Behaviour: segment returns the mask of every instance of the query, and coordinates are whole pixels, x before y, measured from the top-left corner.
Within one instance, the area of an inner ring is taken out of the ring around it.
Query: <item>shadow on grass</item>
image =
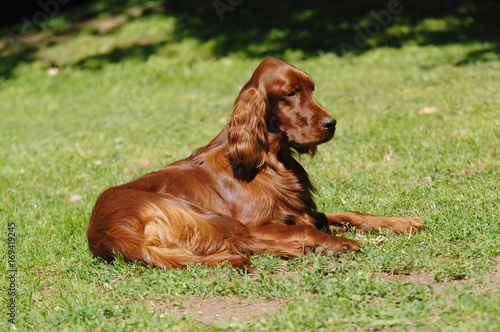
[[[74,66],[78,67],[82,69],[94,70],[98,70],[111,63],[116,63],[129,60],[146,61],[150,55],[155,54],[157,48],[161,45],[134,45],[124,48],[116,48],[106,53],[88,57],[77,62]]]
[[[500,22],[497,18],[500,8],[500,2],[493,0],[463,0],[438,2],[427,0],[416,1],[406,0],[364,0],[347,3],[329,2],[320,2],[310,5],[303,1],[294,0],[269,2],[260,0],[212,0],[203,2],[191,0],[130,0],[123,2],[115,0],[89,1],[79,7],[60,12],[59,19],[64,22],[60,27],[53,29],[49,35],[44,30],[44,37],[30,36],[31,44],[23,47],[21,52],[11,52],[0,46],[0,75],[8,79],[17,63],[35,61],[38,48],[65,38],[78,34],[91,19],[108,15],[110,19],[124,13],[132,7],[140,8],[140,16],[156,15],[173,16],[177,19],[174,32],[176,39],[193,38],[202,42],[211,42],[214,46],[211,53],[215,57],[223,57],[233,53],[248,57],[282,56],[292,54],[297,57],[315,56],[323,52],[333,52],[341,56],[347,53],[359,54],[380,46],[400,47],[408,43],[423,45],[443,45],[454,43],[489,42],[493,46],[484,50],[472,52],[456,65],[498,59],[500,44]],[[106,53],[80,60],[75,66],[90,69],[100,69],[107,63],[119,62],[130,58],[145,60],[161,46],[161,42],[156,45],[135,45],[124,47],[117,46]],[[120,24],[125,24],[136,17],[128,15]],[[9,39],[3,38],[3,44],[9,43]],[[114,33],[112,29],[105,33]]]
[[[499,30],[500,24],[496,14],[500,12],[500,2],[491,0],[484,1],[447,1],[443,2],[400,0],[375,0],[355,1],[350,3],[326,2],[316,3],[312,6],[303,1],[256,1],[230,0],[210,1],[196,5],[190,1],[168,1],[163,2],[168,12],[178,17],[177,33],[204,41],[215,40],[217,46],[215,50],[217,56],[224,56],[230,53],[240,53],[246,56],[257,57],[268,55],[279,56],[290,50],[299,50],[307,56],[316,55],[320,52],[334,52],[342,56],[346,51],[361,53],[375,47],[384,46],[399,47],[409,42],[421,44],[445,45],[451,43],[465,43],[479,41],[500,42]]]
[[[500,52],[500,45],[498,43],[493,47],[487,48],[475,51],[470,52],[465,58],[457,62],[455,65],[460,66],[478,62],[485,62],[489,61],[498,60]]]
[[[40,48],[49,46],[80,34],[89,21],[99,16],[105,16],[114,17],[123,13],[125,8],[136,3],[143,3],[143,0],[105,0],[101,1],[79,0],[70,1],[63,5],[57,3],[57,8],[49,6],[53,12],[49,12],[41,7],[40,3],[48,4],[50,1],[36,3],[28,0],[20,0],[18,4],[12,3],[0,4],[0,17],[4,19],[0,25],[0,78],[8,79],[12,76],[16,66],[21,63],[29,63],[37,60],[36,54]],[[116,62],[116,54],[126,55],[127,50],[110,51],[110,62]],[[58,21],[54,26],[50,25],[54,20]],[[84,67],[80,62],[74,65]],[[137,53],[132,47],[131,53]],[[108,32],[112,33],[111,28]],[[10,10],[12,15],[8,14]]]
[[[187,10],[186,2],[176,1],[166,1],[167,12],[172,12],[179,19],[176,28],[178,34],[185,37],[193,37],[203,41],[216,41],[214,52],[216,56],[223,56],[232,53],[238,53],[250,57],[261,57],[269,55],[278,56],[283,54],[287,51],[298,50],[306,55],[315,54],[322,51],[326,52],[337,49],[340,43],[344,41],[352,41],[354,37],[353,24],[362,18],[354,17],[353,12],[362,15],[363,11],[359,8],[351,13],[347,13],[339,4],[322,2],[308,7],[305,2],[291,1],[277,1],[273,2],[253,1],[241,1],[240,6],[231,6],[227,2],[221,1],[225,6],[220,5],[216,8],[209,2],[198,6],[193,10]]]

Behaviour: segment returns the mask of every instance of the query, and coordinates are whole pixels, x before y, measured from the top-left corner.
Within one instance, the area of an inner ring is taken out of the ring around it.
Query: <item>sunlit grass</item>
[[[317,204],[324,211],[356,210],[376,214],[424,215],[428,229],[410,238],[389,233],[363,235],[348,233],[364,242],[363,252],[332,258],[314,256],[285,261],[268,256],[253,256],[254,276],[245,275],[228,266],[167,271],[121,262],[111,266],[90,257],[85,236],[89,215],[98,195],[109,186],[124,183],[186,156],[215,136],[229,119],[232,102],[261,59],[246,59],[240,56],[212,57],[211,45],[192,40],[178,40],[168,34],[175,21],[137,19],[115,29],[110,36],[97,36],[92,29],[40,50],[36,61],[18,65],[14,76],[1,82],[0,216],[2,223],[15,222],[17,231],[18,305],[17,330],[215,330],[214,326],[200,324],[191,317],[162,316],[150,307],[149,300],[182,304],[185,296],[243,298],[254,300],[285,299],[289,302],[263,321],[229,322],[223,326],[241,330],[398,329],[440,330],[444,329],[487,330],[498,326],[499,293],[482,291],[482,276],[498,265],[500,242],[500,194],[499,190],[500,150],[500,64],[495,60],[456,66],[471,51],[488,47],[484,44],[438,46],[407,46],[400,49],[382,48],[357,56],[339,57],[330,53],[298,61],[291,53],[293,64],[307,71],[316,81],[316,98],[339,120],[335,139],[321,147],[315,159],[300,158],[318,189]],[[154,52],[124,59],[94,58],[118,49],[141,45],[157,45]],[[387,274],[404,275],[412,273],[428,274],[439,286],[405,282],[385,281]],[[56,76],[46,74],[52,64],[60,68]],[[452,280],[468,280],[464,287],[453,287]],[[70,203],[73,195],[80,195],[83,199]],[[421,112],[426,106],[435,108],[429,113]],[[0,325],[8,325],[4,315]]]

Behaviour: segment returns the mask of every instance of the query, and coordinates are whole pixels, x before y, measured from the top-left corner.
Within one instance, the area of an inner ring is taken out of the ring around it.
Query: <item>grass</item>
[[[469,53],[493,48],[490,43],[475,43],[374,49],[357,56],[326,53],[304,59],[291,51],[284,59],[309,72],[316,82],[316,97],[339,121],[336,139],[322,146],[313,161],[306,157],[301,160],[318,189],[317,204],[324,211],[356,210],[374,214],[425,215],[426,231],[411,237],[390,234],[347,234],[364,242],[363,252],[332,258],[314,256],[285,261],[268,256],[253,256],[252,264],[258,272],[247,276],[226,265],[208,268],[194,266],[178,271],[166,271],[120,262],[111,266],[92,258],[87,248],[85,233],[90,213],[98,195],[107,187],[125,182],[189,155],[194,149],[209,142],[228,120],[235,97],[261,59],[249,59],[239,54],[216,58],[211,51],[214,45],[189,38],[180,40],[171,34],[176,19],[137,18],[104,35],[95,34],[90,20],[78,34],[39,48],[33,61],[17,64],[11,76],[0,82],[0,158],[1,234],[7,239],[7,223],[16,223],[16,330],[104,331],[125,330],[308,330],[416,330],[499,331],[500,174],[500,63],[496,57],[485,61],[463,63]],[[182,309],[193,299],[216,297],[231,302],[246,300],[261,302],[283,299],[285,303],[262,319],[216,320],[204,325],[192,315],[179,316],[158,306],[165,302]],[[1,329],[14,328],[3,313],[0,322]],[[8,280],[2,278],[2,297],[7,301]],[[2,275],[8,274],[7,255],[2,255]],[[46,74],[52,64],[60,69],[56,76]],[[423,107],[435,107],[435,112],[420,114]],[[34,38],[45,38],[53,30],[47,29]],[[7,253],[7,240],[3,241],[2,253]],[[83,199],[70,202],[73,195],[80,195]],[[133,49],[139,43],[153,47]]]

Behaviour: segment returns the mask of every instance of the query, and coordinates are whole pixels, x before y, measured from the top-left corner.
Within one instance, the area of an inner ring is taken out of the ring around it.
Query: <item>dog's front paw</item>
[[[359,251],[362,246],[359,241],[342,237],[334,237],[334,239],[323,245],[319,245],[315,248],[314,253],[330,257],[331,256],[337,255],[351,251]]]
[[[398,221],[394,226],[394,232],[398,233],[407,234],[413,234],[421,231],[425,228],[425,224],[422,222],[423,218],[424,217],[401,217]]]

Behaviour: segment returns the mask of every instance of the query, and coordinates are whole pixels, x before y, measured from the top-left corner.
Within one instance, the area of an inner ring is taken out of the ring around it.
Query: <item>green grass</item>
[[[37,50],[34,61],[17,64],[11,76],[0,82],[0,176],[2,255],[2,276],[7,274],[7,223],[16,223],[17,310],[16,330],[102,331],[127,330],[306,330],[417,330],[500,331],[500,289],[498,276],[492,284],[486,281],[499,267],[500,245],[500,63],[497,59],[463,64],[469,53],[493,48],[489,43],[476,43],[375,49],[358,56],[339,56],[329,53],[303,59],[290,52],[285,59],[308,72],[316,81],[316,98],[339,120],[335,139],[321,147],[315,159],[301,158],[318,189],[317,204],[324,211],[356,210],[376,214],[425,216],[426,231],[409,238],[384,232],[381,244],[377,240],[379,234],[347,234],[364,242],[363,252],[332,258],[314,256],[285,261],[268,256],[253,256],[252,264],[258,272],[246,276],[228,266],[206,268],[195,266],[180,271],[165,271],[122,262],[110,266],[90,256],[85,235],[89,216],[98,194],[110,186],[123,183],[186,156],[213,138],[227,121],[237,93],[261,60],[235,55],[214,57],[213,44],[170,36],[176,19],[139,18],[114,29],[111,35],[97,35],[90,22],[82,31],[55,44],[45,44]],[[257,319],[216,321],[204,326],[192,316],[179,316],[155,309],[151,302],[185,306],[188,298],[222,297],[228,301],[286,299],[286,303],[262,320]],[[135,44],[154,45],[152,54],[129,51]],[[11,328],[2,305],[1,329]],[[46,71],[51,64],[59,66],[59,75],[49,76]],[[434,106],[437,112],[419,115],[419,109]],[[7,280],[2,278],[2,298],[7,301]],[[423,284],[409,277],[424,276],[432,281]],[[118,49],[117,58],[98,56]],[[69,202],[72,195],[82,195],[81,201]]]

